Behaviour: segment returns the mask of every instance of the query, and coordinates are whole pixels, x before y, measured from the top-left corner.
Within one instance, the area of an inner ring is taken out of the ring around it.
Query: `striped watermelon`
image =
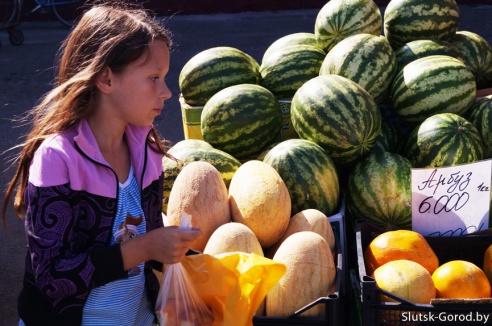
[[[326,56],[325,52],[317,47],[310,45],[297,45],[293,46],[288,46],[273,52],[263,61],[260,67],[260,80],[259,84],[269,90],[279,99],[291,99],[300,86],[310,79],[318,76],[321,65]]]
[[[382,31],[382,16],[378,6],[373,0],[331,0],[324,5],[318,13],[315,22],[315,35],[318,41],[327,53],[339,42],[343,39],[349,36],[361,33],[366,33],[380,36]]]
[[[190,162],[199,161],[205,161],[212,164],[220,173],[227,188],[228,187],[235,172],[241,164],[238,160],[231,155],[218,149],[214,148],[209,144],[201,140],[186,139],[179,142],[169,149],[168,153],[174,158],[164,157],[162,161],[164,172],[164,185],[163,208],[163,212],[166,213],[170,192],[177,176],[184,166]]]
[[[379,150],[392,152],[399,153],[401,146],[401,136],[398,130],[393,123],[385,119],[382,119],[381,126],[381,131],[376,139],[376,143],[372,151]]]
[[[240,160],[258,154],[277,137],[280,131],[282,122],[282,115],[278,101],[272,93],[262,86],[250,84],[242,84],[228,87],[213,95],[203,108],[201,116],[201,131],[204,139],[214,147],[230,154]]]
[[[458,48],[448,41],[427,39],[425,40],[416,40],[408,42],[401,47],[395,50],[395,54],[397,67],[397,72],[401,71],[407,64],[420,58],[432,55],[447,55],[456,58],[465,63],[464,59]]]
[[[366,219],[375,225],[383,228],[386,230],[411,229],[412,216],[411,197],[412,199],[411,184],[411,170],[412,166],[409,160],[399,154],[385,151],[380,151],[372,153],[358,162],[348,176],[347,193],[347,208],[354,218]]]
[[[476,95],[476,88],[475,77],[468,67],[458,59],[442,55],[434,55],[418,59],[410,63],[401,71],[396,76],[390,88],[390,95],[395,109],[399,117],[404,121],[414,123],[418,123],[435,114],[449,112],[451,113],[462,114],[471,106],[475,99]]]
[[[322,46],[319,44],[317,39],[314,33],[302,32],[288,34],[276,40],[272,43],[270,45],[264,53],[262,59],[262,63],[267,59],[269,55],[277,50],[281,50],[287,46],[298,45],[310,45],[315,46],[324,51]]]
[[[492,158],[492,95],[481,98],[470,108],[468,120],[476,127],[481,137],[483,142],[484,154],[484,159],[488,159]]]
[[[386,96],[396,71],[396,62],[395,55],[393,50],[384,36],[376,36],[371,34],[361,33],[347,37],[334,46],[326,56],[320,68],[320,75],[329,74],[334,74],[349,78],[364,88],[375,99],[376,103],[380,103]]]
[[[264,157],[263,161],[271,166],[277,171],[288,188],[292,207],[291,212],[291,216],[305,209],[313,208],[317,209],[328,216],[333,214],[338,206],[340,195],[339,183],[336,169],[332,160],[320,146],[310,141],[302,139],[290,139],[282,142],[273,147]]]
[[[421,39],[437,39],[448,40],[457,32],[460,21],[460,15],[459,8],[455,0],[391,0],[386,7],[384,14],[384,33],[392,47],[396,49],[411,41]]]
[[[238,49],[231,47],[224,46],[222,47],[216,47],[205,50],[195,55],[185,64],[180,73],[179,78],[179,87],[185,102],[192,106],[203,106],[207,102],[209,98],[220,90],[233,85],[248,83],[254,84],[258,84],[259,80],[259,65],[257,61],[248,54]]]
[[[450,42],[459,49],[467,65],[475,76],[476,77],[477,89],[487,88],[492,87],[492,48],[483,37],[475,33],[468,31],[458,31],[452,38]]]
[[[291,107],[291,115],[293,127],[300,137],[314,142],[321,146],[333,160],[336,164],[342,164],[354,162],[372,150],[381,127],[381,114],[377,105],[369,93],[356,83],[348,78],[336,75],[323,75],[311,79],[298,89],[292,100]]]
[[[461,116],[451,113],[440,113],[432,116],[428,118],[413,130],[408,137],[403,151],[403,155],[408,158],[414,167],[422,168],[450,166],[461,164],[475,162],[484,158],[482,141],[479,132],[473,124]]]

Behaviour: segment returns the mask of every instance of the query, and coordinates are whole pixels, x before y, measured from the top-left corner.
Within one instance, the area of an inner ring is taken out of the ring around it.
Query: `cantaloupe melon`
[[[272,258],[280,245],[287,237],[297,232],[304,231],[312,231],[318,233],[326,240],[330,247],[333,257],[336,255],[335,238],[329,219],[324,213],[316,209],[306,209],[292,216],[286,231],[279,241],[276,242],[273,246],[269,248],[267,255],[268,258]]]
[[[212,233],[220,226],[231,221],[231,215],[227,189],[221,175],[213,165],[207,162],[201,161],[195,161],[187,164],[180,172],[176,178],[170,193],[165,225],[169,226],[176,225],[180,225],[180,216],[184,212],[192,216],[192,227],[201,227],[202,236],[194,241],[190,247],[195,250],[203,251]]]
[[[291,201],[288,190],[284,182],[276,170],[268,164],[258,160],[251,160],[242,164],[235,173],[232,178],[229,188],[229,200],[231,211],[232,220],[246,225],[254,232],[263,248],[266,248],[272,245],[280,239],[286,230],[289,223],[291,210]]]
[[[214,231],[214,232],[207,243],[203,252],[204,254],[215,255],[227,252],[234,252],[238,251],[248,253],[254,253],[263,257],[264,255],[262,248],[256,236],[251,229],[241,223],[235,222],[231,222],[222,225]]]
[[[273,260],[286,264],[286,272],[282,278],[276,283],[268,293],[266,297],[266,316],[289,316],[299,309],[321,297],[324,297],[335,292],[336,269],[329,245],[323,237],[316,233],[311,231],[301,231],[291,235],[281,244],[273,258]],[[317,305],[300,314],[303,316],[308,316],[323,317],[325,313],[324,305]]]

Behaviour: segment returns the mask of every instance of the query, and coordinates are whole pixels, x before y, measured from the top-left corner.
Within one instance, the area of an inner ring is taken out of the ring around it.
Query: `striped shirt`
[[[91,291],[83,310],[82,326],[125,325],[153,325],[154,315],[154,310],[147,298],[145,287],[144,262],[128,271],[129,277],[125,279],[120,279],[96,288]],[[145,220],[141,206],[140,190],[132,169],[128,178],[123,184],[119,182],[119,192],[117,214],[113,229],[113,237],[110,245],[125,241],[146,232]]]

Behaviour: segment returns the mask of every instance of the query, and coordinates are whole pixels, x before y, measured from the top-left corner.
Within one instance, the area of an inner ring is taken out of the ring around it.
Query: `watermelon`
[[[395,50],[395,54],[397,67],[397,72],[401,71],[407,64],[420,58],[432,55],[447,55],[456,58],[465,63],[465,61],[459,49],[450,42],[441,40],[434,40],[427,39],[423,40],[416,40],[408,42],[401,47]]]
[[[163,212],[166,213],[169,196],[175,180],[177,176],[185,165],[191,162],[198,161],[204,161],[213,165],[219,172],[227,188],[229,187],[232,177],[241,164],[238,160],[231,155],[218,149],[214,148],[206,142],[201,140],[187,139],[179,142],[169,149],[168,153],[171,157],[164,156],[162,161],[164,172],[164,185],[163,208]]]
[[[477,89],[487,88],[492,87],[492,48],[483,37],[475,33],[468,31],[458,31],[452,38],[450,42],[459,49],[467,65],[475,76],[477,85]]]
[[[345,164],[355,161],[372,150],[381,127],[381,114],[377,105],[370,94],[355,82],[345,77],[334,75],[323,75],[311,79],[298,89],[292,100],[291,107],[291,115],[293,127],[300,137],[314,142],[321,146],[333,160],[336,164]]]
[[[269,90],[279,99],[291,99],[300,86],[310,79],[318,76],[321,65],[326,56],[325,52],[317,47],[310,45],[297,45],[293,46],[288,46],[271,53],[262,63],[260,67],[260,80],[259,84]]]
[[[183,67],[179,76],[179,87],[185,102],[192,106],[203,106],[207,102],[209,98],[220,90],[233,85],[248,83],[254,84],[258,84],[259,80],[259,64],[252,56],[236,48],[224,46],[210,48],[198,53],[189,60]]]
[[[370,154],[358,162],[350,172],[348,177],[347,192],[346,196],[347,200],[347,208],[353,218],[364,219],[386,230],[411,229],[412,216],[411,197],[412,199],[411,184],[411,173],[412,165],[408,159],[397,153],[382,151],[378,151]]]
[[[378,6],[373,0],[331,0],[324,5],[318,13],[315,22],[315,35],[319,43],[327,53],[340,41],[349,36],[361,33],[365,33],[372,34],[377,36],[381,35],[382,29],[382,16]]]
[[[398,130],[395,125],[386,119],[382,119],[381,126],[381,131],[376,140],[376,143],[372,151],[379,150],[388,151],[392,152],[399,153],[401,146],[401,136]]]
[[[477,101],[470,109],[468,120],[476,127],[481,137],[483,142],[484,154],[484,159],[488,159],[492,158],[492,95],[481,98]]]
[[[384,34],[393,48],[396,49],[411,41],[422,39],[441,39],[447,41],[457,32],[460,21],[460,15],[459,8],[455,0],[391,0],[386,7],[383,18],[384,22]]]
[[[290,139],[281,142],[268,151],[263,160],[263,162],[273,167],[278,173],[287,186],[291,200],[291,216],[303,210],[312,208],[317,209],[328,216],[332,215],[338,206],[340,195],[339,183],[336,168],[333,161],[320,146],[311,141],[303,139]]]
[[[464,63],[457,59],[449,56],[441,55],[434,55],[418,59],[406,65],[396,76],[390,88],[390,96],[394,107],[398,116],[404,121],[412,123],[418,123],[435,114],[448,112],[450,113],[463,114],[474,102],[476,95],[476,85],[474,75]]]
[[[345,38],[332,48],[325,58],[320,69],[320,75],[329,74],[334,74],[349,78],[364,88],[375,99],[376,103],[380,103],[386,96],[393,78],[396,71],[396,62],[395,55],[393,50],[384,36],[377,36],[370,34],[362,33]]]
[[[300,45],[310,45],[315,46],[324,51],[322,46],[319,44],[317,39],[314,33],[304,32],[300,32],[296,33],[288,34],[276,40],[272,43],[270,45],[264,53],[262,59],[262,63],[267,59],[269,55],[277,50],[281,50],[287,46]]]
[[[482,141],[479,132],[473,124],[461,116],[451,113],[440,113],[432,116],[428,118],[414,129],[407,138],[402,154],[409,159],[414,167],[423,168],[451,166],[461,164],[475,162],[484,158]]]
[[[230,154],[240,160],[257,155],[270,143],[277,137],[281,129],[282,115],[278,101],[270,91],[260,85],[248,84],[241,84],[228,87],[213,95],[203,108],[201,116],[201,131],[204,139],[214,147]]]

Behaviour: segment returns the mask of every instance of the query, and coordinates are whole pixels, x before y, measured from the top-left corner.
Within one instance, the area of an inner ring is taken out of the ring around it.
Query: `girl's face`
[[[138,126],[146,126],[151,124],[156,116],[160,114],[164,106],[164,101],[170,98],[172,94],[166,84],[165,79],[169,69],[170,55],[169,50],[165,42],[161,40],[156,40],[149,42],[149,50],[140,58],[124,69],[124,71],[118,74],[114,74],[111,80],[113,92],[111,97],[112,107],[115,108],[116,113],[124,122]]]

